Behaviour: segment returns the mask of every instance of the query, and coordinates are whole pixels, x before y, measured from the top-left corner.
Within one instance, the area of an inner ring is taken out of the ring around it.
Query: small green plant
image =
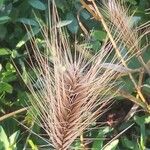
[[[5,132],[2,126],[0,126],[0,150],[17,150],[17,142],[20,132],[21,131],[17,131],[15,132],[10,136],[8,137]]]

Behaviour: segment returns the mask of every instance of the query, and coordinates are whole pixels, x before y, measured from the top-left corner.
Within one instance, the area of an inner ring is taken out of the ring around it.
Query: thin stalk
[[[80,136],[80,140],[81,144],[79,145],[81,145],[81,149],[84,150],[86,150],[84,144],[84,138],[82,133]]]
[[[104,146],[102,149],[103,150],[110,144],[124,133],[134,125],[136,123],[134,123],[132,124],[126,128],[117,135],[105,145]]]
[[[138,105],[135,103],[130,110],[126,116],[124,120],[126,121],[130,119],[135,113],[139,106],[140,105]],[[142,69],[139,76],[139,80],[138,84],[140,91],[141,89],[142,83],[144,75],[144,70]],[[139,99],[139,95],[137,93],[136,98],[137,99]]]
[[[142,57],[143,56],[139,56],[138,58],[141,64],[142,64],[149,75],[150,77],[150,70],[148,66],[147,67],[147,63],[146,65]]]
[[[119,94],[117,95],[127,99],[131,101],[137,105],[143,107],[141,108],[146,108],[146,104],[143,102],[141,102],[140,98],[139,100],[139,95],[137,93],[138,97],[138,98],[133,96],[134,95],[132,95],[125,91],[120,89],[121,90],[118,90],[117,94]],[[110,91],[114,92],[116,91],[116,88],[115,88]],[[148,111],[147,108],[146,111]]]
[[[29,108],[27,107],[25,108],[23,108],[10,113],[3,115],[5,116],[0,117],[0,122],[8,118],[20,113],[25,111]]]
[[[106,31],[109,38],[116,52],[116,53],[120,59],[123,65],[128,68],[127,64],[126,63],[122,57],[122,56],[119,49],[118,48],[114,40],[108,27],[104,19],[103,18],[103,17],[96,5],[94,1],[95,0],[91,0],[92,6],[92,8],[87,5],[83,0],[80,0],[80,1],[87,10],[92,14],[95,19],[101,22],[105,30]],[[131,73],[128,73],[128,74],[136,89],[139,96],[143,103],[144,102],[147,106],[148,113],[149,111],[150,113],[150,108],[149,108],[147,103],[143,95],[137,85]],[[96,11],[96,15],[95,13]]]

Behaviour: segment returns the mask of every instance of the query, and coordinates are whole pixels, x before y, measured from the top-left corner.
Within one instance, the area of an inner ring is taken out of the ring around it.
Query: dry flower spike
[[[59,19],[56,7],[53,1],[51,8],[51,11],[49,11],[50,19],[49,26],[45,26],[40,24],[41,28],[41,33],[43,36],[45,44],[43,52],[39,47],[35,36],[32,36],[32,33],[27,29],[31,40],[30,41],[33,51],[36,62],[32,62],[31,56],[29,56],[31,62],[30,66],[32,70],[35,74],[35,79],[32,74],[28,73],[28,80],[27,85],[31,93],[29,96],[31,104],[36,111],[36,114],[34,111],[35,120],[37,114],[40,122],[40,126],[44,129],[47,134],[49,138],[49,141],[52,145],[54,149],[59,150],[65,150],[69,149],[76,138],[81,135],[84,130],[107,110],[107,107],[110,103],[115,94],[111,92],[111,89],[117,85],[116,81],[120,73],[120,68],[124,68],[123,70],[129,71],[121,65],[121,61],[117,59],[116,54],[108,64],[107,59],[111,54],[113,50],[112,44],[107,42],[103,46],[92,58],[88,59],[84,57],[88,49],[75,46],[73,52],[70,47],[69,41],[64,34],[63,30],[58,25]],[[35,86],[35,82],[38,78],[38,86]],[[119,44],[118,42],[120,38],[119,37],[114,41]],[[81,48],[78,52],[77,48]],[[29,47],[27,51],[30,51]]]

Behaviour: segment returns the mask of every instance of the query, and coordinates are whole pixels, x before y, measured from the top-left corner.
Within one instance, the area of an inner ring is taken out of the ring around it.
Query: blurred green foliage
[[[37,20],[43,20],[46,24],[48,21],[48,5],[47,0],[0,0],[0,116],[1,116],[19,109],[25,106],[28,100],[26,93],[27,89],[26,89],[20,76],[16,70],[13,61],[19,70],[24,74],[25,70],[25,60],[27,57],[27,52],[25,46],[26,43],[28,46],[29,39],[27,32],[24,25],[28,27],[32,27],[34,35],[38,35],[39,41],[42,40],[40,33],[41,29]],[[25,122],[28,127],[38,134],[42,133],[41,129],[35,125],[37,124],[32,125],[32,117],[29,112],[27,113],[23,113],[23,115],[13,116],[14,119],[10,118],[2,121],[0,123],[3,126],[0,126],[0,150],[20,150],[26,147],[28,147],[34,150],[38,149],[38,145],[47,144],[44,140],[39,138],[35,135],[28,132],[24,132],[28,130],[21,125]],[[105,150],[119,150],[128,149],[143,150],[147,147],[150,147],[150,143],[149,139],[150,135],[150,130],[149,125],[146,125],[150,122],[149,116],[135,116],[133,121],[136,124],[129,130],[137,130],[137,133],[134,132],[134,137],[130,134],[128,135],[126,134],[118,138],[114,141],[107,147],[105,147]],[[60,26],[67,26],[69,38],[72,42],[77,35],[77,41],[81,41],[87,38],[84,34],[80,27],[77,19],[77,15],[81,7],[80,0],[56,0],[56,5],[62,21]],[[80,20],[86,29],[91,35],[90,43],[92,48],[92,53],[94,53],[100,49],[102,43],[106,36],[106,33],[103,29],[100,23],[91,18],[91,14],[84,9],[79,14]],[[134,17],[136,23],[142,23],[146,22],[150,20],[150,12],[147,12],[146,9],[150,8],[150,4],[149,0],[123,0],[130,6],[131,12],[135,12]],[[90,133],[89,137],[94,136],[90,138],[95,138],[100,139],[95,141],[90,145],[93,150],[95,150],[103,147],[105,142],[104,137],[113,134],[113,129],[109,127],[100,128],[96,132]],[[150,93],[150,78],[146,76],[143,82],[143,91],[145,96],[149,97]],[[123,78],[124,88],[134,95],[134,89],[132,84],[127,78]],[[137,60],[131,60],[129,64],[130,68],[139,68],[140,66]],[[148,48],[143,55],[146,62],[150,59],[150,51]],[[80,141],[74,144],[77,150],[79,149]],[[100,4],[101,0],[98,1]],[[137,136],[139,138],[134,138]],[[73,42],[70,44],[74,44]]]

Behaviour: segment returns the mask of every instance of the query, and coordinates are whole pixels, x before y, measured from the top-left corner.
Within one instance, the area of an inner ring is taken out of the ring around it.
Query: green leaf
[[[149,97],[150,93],[150,78],[149,78],[147,79],[146,79],[145,83],[143,84],[142,91],[145,93],[143,94],[147,94]]]
[[[150,61],[150,48],[148,48],[148,49],[144,51],[143,56],[144,61],[146,62]]]
[[[120,87],[122,84],[122,89],[130,93],[130,94],[134,92],[134,86],[132,82],[129,77],[123,77],[121,82]]]
[[[145,148],[146,138],[146,132],[145,125],[144,124],[140,126],[141,135],[140,138],[140,147],[143,149],[141,150],[145,150],[146,146]]]
[[[16,20],[18,21],[16,22],[20,22],[27,25],[38,26],[38,23],[33,19],[24,18],[20,18]]]
[[[129,62],[128,67],[132,69],[137,69],[141,67],[141,63],[138,61],[137,57],[132,57]]]
[[[19,57],[20,56],[18,52],[15,50],[13,50],[11,54],[11,57],[14,58]]]
[[[4,39],[7,33],[7,29],[4,25],[0,25],[0,39]]]
[[[17,79],[16,74],[10,71],[6,71],[8,72],[4,72],[3,75],[3,81],[8,83],[9,82],[15,81]]]
[[[102,148],[104,140],[103,140],[106,134],[112,131],[112,128],[111,128],[107,126],[108,127],[103,127],[99,129],[98,134],[96,138],[96,139],[100,139],[98,140],[94,140],[92,147],[92,150],[98,150]]]
[[[7,55],[11,54],[11,51],[9,49],[5,48],[0,48],[0,56]]]
[[[149,85],[150,85],[150,77],[147,79],[146,79],[145,83]]]
[[[7,63],[5,67],[7,71],[3,72],[2,75],[2,81],[4,82],[8,82],[6,83],[16,80],[16,72],[15,74],[16,71],[14,67],[11,63]]]
[[[137,1],[135,0],[124,0],[134,5],[138,4],[137,3]]]
[[[0,141],[0,150],[5,150],[5,148],[4,143]]]
[[[42,30],[38,27],[34,27],[31,32],[28,33],[24,35],[25,36],[21,39],[23,40],[21,40],[17,43],[16,48],[20,48],[21,47],[29,40],[34,36],[40,32],[38,31]]]
[[[142,90],[143,92],[144,90],[144,93],[150,94],[150,85],[146,84],[144,84]]]
[[[39,0],[28,0],[28,3],[33,7],[40,10],[45,10],[46,8],[45,4],[43,3]]]
[[[6,65],[6,69],[7,71],[16,72],[15,67],[14,69],[13,63],[12,65],[9,61]]]
[[[16,46],[16,48],[19,48],[25,44],[27,40],[26,41],[22,40],[18,42]]]
[[[97,30],[95,30],[92,32],[92,36],[95,40],[104,41],[104,40],[106,37],[106,32]]]
[[[8,146],[9,148],[9,143],[8,138],[2,126],[0,126],[0,145],[3,144],[3,148],[5,149],[1,149],[1,148],[0,146],[0,150],[7,150]]]
[[[8,16],[4,16],[0,17],[0,24],[4,24],[8,22],[10,19],[10,17]]]
[[[94,41],[91,43],[91,47],[95,53],[99,51],[97,50],[101,50],[100,49],[101,44],[100,41]]]
[[[9,84],[4,82],[0,82],[0,93],[3,92],[12,93],[13,89],[13,87]]]
[[[71,33],[75,34],[75,32],[76,34],[79,28],[78,21],[77,20],[72,13],[67,13],[66,18],[68,20],[70,20],[71,17],[72,22],[67,26]]]
[[[38,147],[34,144],[32,140],[29,139],[28,142],[32,150],[38,150]]]
[[[91,15],[90,14],[87,10],[84,9],[81,13],[81,16],[86,20],[90,19]]]
[[[5,0],[0,0],[0,5],[2,5],[3,4]]]
[[[2,69],[2,65],[0,63],[0,72]]]
[[[122,144],[125,148],[132,149],[133,150],[135,146],[135,145],[136,144],[131,141],[130,141],[126,136],[121,139]]]
[[[140,126],[145,124],[149,124],[150,122],[150,115],[145,115],[141,117],[137,116],[134,116],[134,119],[136,123]]]
[[[130,26],[133,27],[135,26],[133,25],[136,25],[141,19],[141,17],[137,16],[133,16],[130,22]]]
[[[145,115],[141,117],[135,116],[134,117],[135,122],[140,126],[140,130],[141,134],[140,139],[140,147],[143,149],[145,149],[146,137],[146,133],[145,124],[149,124],[150,122],[150,116],[149,115]]]
[[[57,23],[56,27],[61,28],[61,27],[69,25],[71,22],[72,24],[72,20],[63,20],[65,21],[61,21]]]
[[[68,2],[65,0],[55,0],[55,5],[56,3],[57,8],[60,8],[64,13],[64,11],[66,8]]]
[[[113,141],[112,141],[109,145],[104,148],[103,150],[115,150],[119,142],[119,140],[117,139]]]
[[[20,133],[20,131],[17,131],[13,133],[9,138],[10,144],[12,146],[9,146],[14,148],[12,149],[16,148],[16,145],[17,139]]]
[[[28,100],[29,100],[27,95],[26,92],[24,92],[20,90],[20,92],[18,89],[17,101],[15,102],[15,106],[18,106],[23,105],[24,107],[29,105],[26,104],[28,104]],[[27,118],[27,113],[26,116]]]

